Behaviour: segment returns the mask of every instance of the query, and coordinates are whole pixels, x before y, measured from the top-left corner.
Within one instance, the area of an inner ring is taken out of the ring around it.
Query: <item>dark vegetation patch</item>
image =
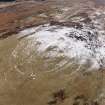
[[[100,105],[98,101],[96,101],[92,100],[94,101],[87,100],[89,99],[85,96],[83,95],[79,95],[75,97],[74,96],[74,101],[72,105],[96,105]],[[82,104],[81,103],[82,101]]]
[[[53,93],[52,94],[52,100],[47,103],[49,105],[55,105],[59,102],[63,103],[62,102],[67,98],[65,91],[65,89],[61,89]]]
[[[66,21],[68,22],[62,22],[54,21],[50,21],[50,25],[52,26],[53,25],[57,25],[70,27],[74,27],[78,29],[81,29],[83,27],[80,23],[76,22]]]

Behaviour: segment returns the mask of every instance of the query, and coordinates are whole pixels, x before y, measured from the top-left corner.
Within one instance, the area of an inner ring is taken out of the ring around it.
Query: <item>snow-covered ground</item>
[[[105,66],[105,32],[103,28],[104,24],[103,22],[102,24],[103,18],[104,20],[105,13],[104,13],[100,11],[96,11],[91,17],[92,21],[90,24],[86,24],[81,22],[80,24],[82,24],[82,28],[71,27],[58,25],[53,25],[47,24],[36,27],[35,27],[21,31],[19,34],[24,36],[25,35],[29,35],[25,38],[28,40],[28,44],[25,47],[23,51],[23,52],[28,54],[29,55],[32,51],[33,49],[37,50],[38,54],[44,56],[51,58],[62,57],[66,57],[70,59],[74,59],[75,63],[80,64],[87,64],[89,68],[88,70],[97,69],[103,69]],[[18,48],[18,45],[14,52],[13,51],[14,56],[17,56],[16,50],[20,47],[20,44]]]

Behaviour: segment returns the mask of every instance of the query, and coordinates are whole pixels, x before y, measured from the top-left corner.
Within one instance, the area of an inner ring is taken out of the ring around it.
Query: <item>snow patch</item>
[[[40,26],[38,27],[36,32],[32,35],[27,37],[27,38],[31,38],[34,42],[32,46],[37,46],[37,50],[39,53],[39,54],[43,55],[44,52],[44,56],[50,57],[50,58],[58,56],[64,56],[69,58],[72,59],[72,58],[75,59],[76,63],[81,64],[88,64],[90,67],[90,69],[97,69],[104,68],[105,60],[105,36],[99,32],[95,29],[91,29],[88,27],[84,25],[85,26],[81,29],[77,29],[72,27],[60,26],[51,26],[47,24],[48,25]],[[21,32],[21,34],[27,34],[36,30],[36,27],[35,30],[32,28],[33,29],[28,29]],[[29,44],[28,46],[30,46]]]

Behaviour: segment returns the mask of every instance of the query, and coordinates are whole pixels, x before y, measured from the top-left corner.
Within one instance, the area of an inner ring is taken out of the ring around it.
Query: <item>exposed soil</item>
[[[5,38],[12,34],[14,34],[25,28],[40,25],[38,24],[43,24],[49,22],[51,20],[56,20],[56,16],[55,18],[56,13],[60,13],[59,12],[62,7],[65,8],[67,7],[68,8],[70,7],[71,9],[71,3],[75,5],[76,2],[81,4],[80,5],[80,6],[73,7],[74,11],[78,10],[78,11],[76,12],[85,10],[87,13],[89,8],[92,9],[88,5],[90,3],[89,0],[84,0],[72,1],[66,0],[61,2],[58,0],[57,1],[53,0],[37,1],[24,1],[25,0],[16,2],[8,3],[1,3],[0,6],[0,39]],[[84,2],[88,4],[86,6],[82,4],[84,3]],[[87,15],[83,14],[81,15],[85,16]],[[68,14],[68,12],[66,13],[65,11],[65,14]],[[92,3],[90,4],[94,6]],[[89,21],[88,17],[87,20]],[[66,5],[67,3],[68,5]],[[79,7],[79,10],[78,9]]]
[[[4,7],[0,9],[0,34],[1,32],[0,38],[4,38],[11,34],[16,33],[21,30],[25,28],[31,27],[34,26],[45,23],[50,19],[47,18],[50,18],[46,16],[42,17],[44,16],[39,16],[39,15],[44,13],[46,15],[51,13],[52,11],[52,10],[47,4],[47,6],[43,4],[34,2],[24,2],[26,3],[22,2],[23,3],[19,2],[21,3],[16,3],[12,5]]]

